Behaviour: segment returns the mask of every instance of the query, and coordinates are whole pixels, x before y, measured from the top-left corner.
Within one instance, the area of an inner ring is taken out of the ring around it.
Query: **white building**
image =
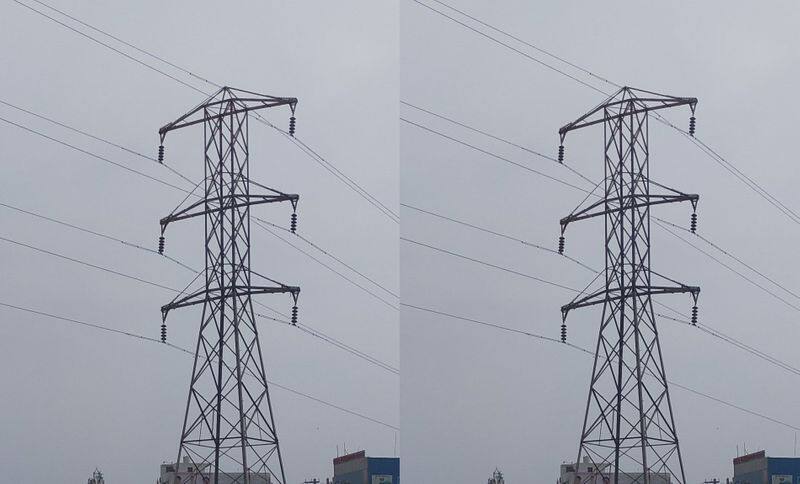
[[[163,463],[160,467],[160,475],[155,484],[210,484],[213,480],[213,472],[208,464],[197,466],[191,462],[188,456],[184,456],[183,461],[177,464],[171,464]],[[226,473],[221,471],[219,477],[219,484],[229,484],[245,482],[241,473]],[[249,483],[254,484],[271,484],[271,476],[267,474],[254,473],[249,476]]]
[[[597,466],[590,460],[588,456],[584,456],[583,461],[577,464],[579,465],[562,463],[560,467],[560,474],[557,484],[611,484],[614,477],[613,468],[608,464]],[[625,472],[621,470],[620,472],[618,484],[630,484],[643,482],[648,482],[652,484],[670,484],[671,480],[669,473],[651,473],[647,481],[643,479],[641,473],[635,473]]]

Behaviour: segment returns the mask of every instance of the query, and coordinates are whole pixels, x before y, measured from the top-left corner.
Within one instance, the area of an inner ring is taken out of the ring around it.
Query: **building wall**
[[[767,484],[767,471],[765,468],[760,470],[752,470],[754,471],[739,474],[735,474],[734,479],[734,484]]]
[[[796,484],[800,483],[800,458],[774,458],[770,457],[768,460],[768,472],[769,476],[767,484]]]
[[[737,458],[734,462],[734,484],[800,484],[800,458],[776,457],[767,457],[762,450],[761,452],[751,454]]]
[[[364,451],[354,453],[339,457],[334,460],[334,473],[333,484],[365,484],[367,480],[368,461]]]
[[[399,484],[399,458],[368,458],[368,468],[369,478],[366,484]]]
[[[768,480],[768,461],[765,452],[761,451],[738,457],[734,461],[734,484],[767,484]]]
[[[364,484],[368,482],[367,473],[367,469],[357,470],[344,474],[336,474],[333,480],[333,484]]]
[[[333,484],[399,484],[399,458],[376,458],[368,457],[366,458],[357,458],[340,463],[337,463],[334,467],[334,473]]]

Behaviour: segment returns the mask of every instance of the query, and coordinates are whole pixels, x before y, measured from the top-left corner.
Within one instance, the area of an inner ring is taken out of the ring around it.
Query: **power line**
[[[1,103],[31,115],[91,138],[102,142],[156,163],[162,165],[191,184],[196,186],[197,184],[176,170],[164,163],[160,163],[155,159],[140,152],[66,124],[48,117],[31,111],[10,103],[6,101],[0,100]],[[193,75],[190,71],[181,68],[155,55],[138,48],[129,43],[102,30],[94,27],[47,4],[38,0],[32,0],[92,29],[110,37],[126,45],[179,69],[188,74]],[[289,139],[296,144],[300,143],[299,147],[311,157],[327,164],[340,175],[345,177],[347,176],[303,142],[289,135],[284,131],[262,118],[261,121],[285,135]],[[345,263],[339,258],[303,237],[300,237],[305,241],[317,249],[371,282],[396,297],[398,296],[384,287],[354,268],[350,265]],[[91,156],[97,157],[117,166],[124,167],[117,163],[112,161],[47,136],[41,133],[37,132],[3,119],[3,120],[23,129],[30,131],[80,151]],[[199,77],[197,78],[207,82],[211,82],[206,79]],[[398,216],[389,210],[390,215]],[[219,84],[211,83],[215,86],[219,87]],[[371,197],[365,190],[365,194]],[[260,219],[263,223],[269,223]],[[378,204],[380,202],[373,198]],[[35,9],[31,9],[39,14]],[[385,209],[385,205],[380,204]],[[137,173],[142,173],[131,170]],[[353,184],[353,181],[348,178]]]
[[[444,115],[419,106],[403,100],[400,100],[401,105],[402,104],[451,123],[491,138],[532,154],[550,161],[558,163],[556,158],[506,139],[485,131]]]
[[[794,431],[800,430],[800,427],[795,426],[762,413],[754,411],[718,398],[706,393],[688,387],[670,380],[671,385],[707,399],[714,401],[718,403],[743,412],[791,429],[796,430]]]
[[[497,32],[501,33],[535,50],[572,67],[588,75],[617,88],[621,88],[622,86],[594,73],[589,70],[571,62],[544,49],[530,43],[514,35],[493,26],[467,13],[439,0],[431,0],[454,11],[468,18]]]
[[[689,327],[695,327],[700,330],[709,335],[733,346],[771,364],[787,371],[797,376],[800,376],[800,369],[769,355],[768,354],[737,339],[720,332],[705,324],[701,323],[693,324],[690,320],[678,318],[666,315],[662,313],[656,313],[656,315],[664,319],[676,322]]]
[[[0,240],[44,254],[115,275],[144,284],[160,288],[175,293],[184,293],[186,289],[181,290],[107,267],[95,264],[59,253],[47,250],[36,246],[0,236]],[[394,373],[399,373],[397,369],[350,346],[306,325],[306,327],[299,329],[320,339],[327,340],[331,344],[347,351],[380,367]],[[103,234],[96,233],[86,230],[90,233],[123,243],[128,246],[150,252],[150,250]],[[256,314],[263,318],[290,324],[290,322],[274,318],[261,314]],[[257,301],[256,303],[287,318],[286,315]],[[58,224],[63,222],[50,219]],[[85,230],[76,226],[72,226],[77,229]],[[0,203],[3,207],[9,205]],[[203,272],[197,272],[198,276]],[[188,269],[192,269],[184,265]]]
[[[162,165],[174,174],[178,176],[191,185],[196,185],[193,181],[163,162],[159,162],[156,158],[146,155],[136,150],[124,146],[104,138],[97,136],[54,119],[34,112],[0,99],[0,103],[25,113],[90,138],[101,142],[132,154],[146,160]]]
[[[199,271],[170,256],[164,254],[160,254],[155,250],[143,246],[143,245],[131,242],[106,234],[99,232],[38,213],[27,210],[0,201],[0,206],[28,215],[77,230],[100,238],[120,243],[121,244],[139,250],[164,257],[182,267],[194,273]]]
[[[511,50],[548,69],[567,77],[580,84],[602,94],[608,95],[608,93],[569,74],[564,71],[542,61],[521,50],[514,47],[509,44],[487,34],[453,17],[418,0],[411,0],[414,2],[441,16],[446,18],[476,33],[493,42],[503,46]]]
[[[127,152],[143,159],[153,162],[158,163],[157,159],[144,154],[139,151],[128,148],[105,138],[100,137],[57,120],[34,112],[11,103],[0,98],[0,104],[2,104],[24,113],[46,121],[74,132],[114,147]],[[188,180],[191,184],[191,180]]]
[[[726,159],[700,139],[679,128],[656,112],[656,120],[676,130],[698,147],[705,154],[731,174],[793,221],[800,225],[800,216],[750,177],[737,168],[733,163]],[[451,16],[417,0],[412,1],[494,42],[509,49],[538,64],[569,78],[585,87],[608,96],[610,94],[514,47]],[[609,84],[619,88],[619,84],[597,75],[592,72],[521,39],[507,32],[438,0],[432,0],[453,10],[495,31],[499,32],[528,46]]]
[[[261,113],[254,113],[256,120],[264,125],[273,129],[297,146],[301,151],[361,197],[380,211],[395,223],[399,223],[399,219],[398,215],[379,200],[367,191],[351,178],[342,172],[334,165],[310,147],[298,137],[290,134],[264,118]]]
[[[511,164],[517,167],[533,173],[556,182],[567,187],[587,194],[587,199],[591,196],[603,180],[599,182],[594,182],[579,171],[564,163],[559,162],[555,159],[532,149],[525,147],[507,139],[498,137],[484,130],[471,126],[466,123],[426,110],[422,110],[436,116],[441,117],[452,123],[491,138],[496,139],[513,146],[555,162],[559,166],[564,168],[570,171],[591,185],[593,189],[589,190],[575,185],[557,177],[546,174],[504,157],[495,152],[478,147],[472,144],[432,129],[425,125],[411,121],[401,117],[400,120],[435,135],[470,148],[481,153]]]
[[[679,238],[695,249],[729,270],[738,276],[752,284],[796,310],[800,309],[785,299],[766,288],[757,282],[731,267],[712,255],[671,231],[663,224],[667,224],[685,231],[686,229],[675,224],[654,216],[655,223],[675,237]],[[723,249],[700,235],[701,240],[705,241],[714,248],[729,256],[746,267],[763,277],[778,287],[791,294],[797,298],[798,295],[773,279],[768,277],[758,270],[747,264],[739,258],[733,256],[730,252]],[[434,131],[422,125],[412,123],[421,128],[442,136],[447,139],[463,144],[487,155],[507,161],[506,159],[490,151],[482,149],[448,136]],[[585,190],[565,182],[562,180],[558,180],[571,188],[587,193],[587,200],[593,193],[593,191]],[[458,124],[477,131],[482,132],[463,123],[455,121]],[[548,175],[544,175],[548,178],[554,179]],[[535,174],[543,174],[534,171]],[[463,225],[470,225],[467,222]],[[599,186],[599,182],[595,187]]]
[[[723,157],[699,138],[690,134],[672,123],[662,116],[656,113],[656,119],[663,124],[675,130],[691,142],[716,163],[735,177],[762,198],[795,223],[800,224],[800,215],[799,215],[770,193],[749,176],[745,174],[729,161]]]
[[[50,318],[103,331],[122,335],[153,343],[162,344],[173,349],[193,356],[192,352],[182,347],[169,343],[161,343],[159,340],[138,334],[113,328],[106,326],[77,319],[37,310],[4,302],[0,302],[0,306],[16,310]],[[324,405],[341,411],[349,414],[398,431],[398,427],[349,409],[331,403],[313,396],[268,380],[268,383],[289,392],[317,402]]]
[[[3,121],[20,129],[39,136],[82,153],[86,155],[110,164],[117,167],[168,187],[186,193],[190,193],[189,191],[176,185],[170,183],[127,166],[78,147],[66,142],[47,135],[41,132],[17,123],[4,118],[0,117],[0,121]]]
[[[686,313],[679,311],[665,304],[656,301],[654,303],[676,314],[681,317],[668,316],[662,313],[655,314],[665,320],[680,323],[685,326],[697,329],[707,334],[753,355],[767,362],[796,375],[800,376],[800,368],[793,366],[788,363],[770,355],[727,334],[715,328],[704,322],[692,323]]]
[[[533,173],[565,186],[584,192],[588,193],[588,190],[582,188],[553,176],[549,175],[520,163],[487,150],[483,149],[459,139],[450,136],[413,121],[400,117],[400,120],[408,124],[430,133],[441,137],[470,148],[474,150],[482,153]]]
[[[716,338],[720,339],[778,367],[800,376],[800,369],[769,355],[764,352],[742,342],[722,332],[702,323],[694,324],[687,320],[673,317],[658,313],[657,315],[668,320],[685,323],[702,331]],[[470,261],[484,266],[500,270],[558,287],[569,291],[583,293],[586,289],[582,291],[531,275],[493,264],[444,249],[408,239],[402,239],[433,250]],[[680,315],[686,317],[685,314],[665,304],[656,301],[655,303]],[[598,277],[603,272],[597,271]]]
[[[29,244],[12,239],[0,236],[0,240],[38,252],[91,268],[97,270],[116,275],[124,278],[172,292],[180,295],[186,292],[188,288],[199,276],[203,274],[203,271],[198,271],[194,279],[185,288],[181,290],[153,281],[149,280],[123,272],[108,267],[102,266],[56,252],[45,249]],[[267,306],[262,304],[262,306],[276,312],[279,312]]]
[[[16,3],[74,32],[81,36],[109,49],[140,65],[171,79],[195,91],[207,96],[207,93],[169,74],[164,71],[150,65],[124,52],[85,33],[65,23],[18,0],[11,0]]]
[[[316,249],[363,278],[383,290],[390,295],[396,298],[399,297],[397,293],[387,288],[343,260],[316,244],[306,237],[297,232],[291,232],[291,230],[274,223],[254,217],[260,222],[269,226],[292,234],[310,246]]]
[[[167,76],[178,82],[199,92],[203,92],[194,87],[179,80],[160,70],[154,68],[116,49],[107,45],[108,44],[100,43],[109,48],[115,52],[124,56],[138,63],[155,70],[155,71]],[[75,29],[74,29],[67,25],[49,16],[29,7],[21,2],[16,2],[21,5],[26,7],[34,11],[39,14],[44,16],[70,29],[81,35],[97,42],[97,40]],[[33,0],[40,4],[47,6],[64,15],[66,15],[70,18],[79,22],[84,25],[94,28],[84,22],[82,22],[74,17],[72,17],[59,10],[56,9],[36,0]],[[366,193],[364,189],[359,186],[350,178],[345,175],[333,166],[333,165],[329,165],[337,172],[344,177],[351,183],[355,185],[360,189]],[[135,48],[141,52],[146,53],[152,56],[152,55],[141,49],[139,49],[132,45],[123,41],[117,37],[111,36],[114,39],[124,43],[129,46]],[[98,268],[96,269],[106,270],[106,269],[95,265],[87,264],[91,267]],[[330,163],[320,156],[315,152],[314,153],[315,155],[326,162],[326,163]],[[60,255],[47,251],[44,252],[53,255],[60,256]],[[305,147],[313,152],[313,150],[304,143],[303,144]],[[70,258],[66,259],[76,262],[83,262]],[[153,56],[164,62],[168,62],[161,58],[156,56]],[[31,246],[25,245],[27,247],[33,248],[37,250],[41,250],[35,248]],[[169,64],[174,67],[180,68],[174,64]],[[189,74],[195,76],[191,72],[185,71]],[[103,33],[110,36],[107,32],[101,31]],[[327,255],[332,256],[330,253],[325,252]],[[211,82],[201,78],[199,78],[207,82]],[[318,246],[314,246],[320,250],[322,250]],[[141,282],[148,282],[146,281],[140,280]],[[113,272],[122,275],[121,273]],[[114,145],[118,147],[120,145]],[[9,241],[11,240],[5,239],[3,239]],[[339,260],[340,264],[342,262]],[[61,126],[68,127],[63,125]],[[142,154],[136,153],[140,155]]]
[[[579,290],[561,284],[556,282],[547,280],[536,276],[524,273],[508,268],[470,257],[453,251],[404,237],[400,237],[400,240],[438,252],[469,261],[488,267],[506,272],[539,282],[545,284],[577,293]]]
[[[800,369],[792,366],[787,363],[782,361],[763,352],[705,324],[699,323],[696,326],[689,321],[657,313],[658,316],[670,320],[687,324],[700,330],[712,336],[728,343],[765,361],[794,374],[800,376]],[[574,292],[578,292],[576,289],[565,286],[530,275],[479,260],[446,250],[406,239],[405,240],[438,251],[474,262],[486,266],[508,272],[559,287]],[[656,302],[658,304],[676,313],[685,317],[684,314],[662,303]],[[470,321],[491,326],[491,324],[481,321],[469,319]],[[407,306],[418,309],[420,308],[412,305],[401,303],[401,306]],[[542,337],[545,339],[559,341],[554,338]],[[524,334],[528,333],[521,331],[516,331]],[[599,276],[603,272],[598,272]],[[438,313],[445,315],[445,313]]]
[[[398,369],[350,346],[305,324],[300,323],[294,324],[290,321],[265,315],[257,312],[255,315],[264,319],[271,320],[285,325],[294,327],[310,335],[347,352],[369,363],[377,366],[394,374],[400,374]]]
[[[723,248],[698,232],[693,233],[688,229],[679,225],[657,217],[653,217],[658,221],[673,228],[687,232],[698,238],[713,248],[732,259],[784,291],[796,298],[800,299],[800,294],[788,288],[763,272],[745,261],[728,250]]]
[[[342,172],[333,164],[323,157],[316,151],[311,148],[304,142],[299,137],[291,135],[286,131],[278,127],[266,119],[259,113],[255,113],[256,120],[276,131],[298,147],[301,151],[331,174],[365,200],[376,208],[391,220],[392,222],[399,223],[399,219],[398,215],[348,176]]]
[[[319,330],[311,327],[307,324],[303,323],[297,323],[297,325],[300,329],[308,334],[354,355],[364,360],[382,368],[396,375],[399,375],[399,369],[367,354],[337,339],[323,333]]]
[[[138,244],[82,227],[34,212],[1,202],[0,206],[77,230],[101,238],[117,242],[129,247],[158,256],[158,252]],[[351,353],[391,372],[396,374],[400,371],[389,365],[314,328],[309,325],[298,323],[295,327],[308,334]],[[88,263],[74,258],[9,239],[0,238],[2,240],[76,263],[115,274],[124,277],[151,285],[155,285],[157,283],[111,269]],[[168,258],[182,267],[199,275],[203,273],[175,259]],[[254,303],[287,318],[286,314],[279,311],[258,301],[254,301]],[[292,325],[288,320],[282,320],[257,313],[260,317]],[[174,292],[179,292],[175,289],[159,286]]]
[[[539,157],[545,159],[563,166],[573,173],[589,183],[590,185],[594,185],[595,183],[578,171],[563,162],[559,162],[556,158],[542,153],[533,149],[514,142],[506,138],[500,137],[485,130],[480,129],[439,113],[434,112],[430,110],[403,100],[399,101],[405,105],[425,113],[444,120],[448,122],[488,137],[519,149]]]
[[[428,210],[405,203],[400,203],[403,207],[445,220],[480,231],[499,237],[514,241],[533,248],[563,257],[592,272],[597,274],[598,270],[592,268],[577,259],[565,254],[559,254],[558,251],[517,237],[502,233],[461,220],[450,217]]]
[[[389,209],[332,164],[303,142],[270,123],[259,115],[259,120],[283,134],[300,148],[305,153],[319,163],[328,166],[337,173],[356,186],[361,191],[360,195],[365,196],[368,201],[372,200],[377,203],[379,208],[396,221],[400,221],[396,214]],[[189,71],[180,67],[108,33],[61,11],[41,1],[33,0],[38,3],[90,28],[151,56],[215,86],[219,85],[193,74]],[[15,2],[112,50],[123,55],[128,58],[148,67],[201,93],[208,95],[208,93],[193,87],[141,61],[121,52],[109,45],[75,29],[21,2],[14,0]],[[84,153],[112,164],[188,193],[187,191],[112,161],[25,127],[4,119],[0,119],[21,128]],[[77,132],[146,158],[152,159],[143,154],[65,124],[35,113],[23,109],[8,103],[3,103]],[[383,286],[377,283],[330,253],[313,244],[317,248],[374,284],[391,293]],[[167,165],[164,166],[191,183],[189,179]]]
[[[68,147],[75,150],[106,162],[112,165],[159,183],[187,194],[187,198],[193,195],[194,190],[189,191],[155,177],[131,168],[105,157],[49,136],[43,133],[5,119],[0,117],[1,120],[32,133]],[[313,243],[305,237],[300,236],[300,238],[310,245],[317,249],[367,280],[396,297],[396,294],[390,291],[383,286],[367,276],[362,272],[357,270],[351,265],[347,264],[330,252]],[[126,151],[134,153],[139,153],[134,150],[98,137],[94,135],[33,112],[14,107],[35,116],[40,117],[56,124],[63,126],[92,138],[101,140]],[[193,184],[195,190],[202,181],[198,183],[193,182],[178,171],[164,165],[185,180]],[[306,252],[291,244],[296,249],[302,252],[315,261],[329,268],[329,267]],[[258,221],[272,225],[277,227],[278,226],[259,218],[255,217]],[[63,222],[63,225],[71,226],[72,225]],[[24,213],[29,213],[23,210],[18,210]],[[8,104],[1,100],[0,103]],[[72,228],[78,228],[73,225]]]
[[[321,261],[306,251],[298,247],[294,244],[272,230],[267,226],[256,220],[255,224],[285,243],[293,247],[340,277],[369,295],[396,311],[398,308],[382,297],[349,278],[327,264]]]
[[[800,369],[767,354],[728,335],[705,324],[699,323],[696,325],[685,319],[680,319],[659,313],[657,315],[669,320],[685,323],[697,328],[706,333],[712,336],[727,342],[739,348],[781,368],[796,374],[800,377]],[[529,274],[524,273],[508,268],[489,263],[485,261],[467,256],[445,249],[404,238],[402,240],[409,242],[443,253],[488,267],[517,275],[573,292],[582,293],[586,291],[586,288],[582,291],[551,281]],[[685,314],[665,304],[658,302],[654,303],[672,311],[679,315],[686,317]],[[597,276],[602,275],[602,271],[597,271]],[[591,285],[593,281],[588,284]]]
[[[494,323],[458,315],[430,308],[405,303],[401,303],[401,306],[450,318],[472,323],[534,338],[543,341],[568,347],[594,357],[594,353],[587,349],[570,343],[563,343],[559,340],[538,334],[512,328]],[[760,412],[757,412],[688,387],[669,380],[669,384],[694,394],[721,404],[794,430],[800,430],[800,428],[764,414]]]
[[[776,299],[777,299],[795,311],[800,311],[800,307],[788,301],[784,298],[743,274],[699,247],[680,235],[666,225],[662,223],[658,220],[653,221],[670,234],[675,237],[694,248],[735,274],[741,278],[747,281],[769,295]]]
[[[282,319],[271,317],[259,313],[255,313],[260,317],[296,327],[307,333],[337,346],[339,346],[343,349],[386,369],[394,373],[399,374],[399,369],[341,341],[331,336],[324,333],[320,330],[313,327],[307,323],[299,322],[295,324],[289,321],[289,315],[264,304],[259,301],[255,301],[259,306],[263,307],[284,318]]]
[[[680,319],[659,313],[657,315],[668,320],[684,323],[697,328],[713,337],[717,338],[753,355],[778,367],[800,376],[800,369],[792,366],[787,363],[782,361],[763,352],[703,323],[694,324],[685,319]],[[535,276],[492,264],[481,260],[469,257],[444,249],[421,243],[407,239],[404,240],[450,255],[464,259],[478,264],[518,275],[574,292],[579,292],[576,289],[560,285],[552,281],[545,280]],[[686,318],[685,314],[665,304],[656,301],[655,303],[680,315]],[[598,276],[602,274],[602,271],[597,271]],[[580,293],[586,292],[584,288]]]
[[[271,385],[277,387],[295,394],[315,401],[330,407],[360,418],[386,427],[399,432],[399,427],[368,416],[364,414],[357,412],[348,409],[325,401],[316,397],[294,390],[290,389],[287,387],[268,380]]]
[[[0,306],[16,310],[63,321],[96,329],[107,332],[118,334],[135,338],[145,341],[162,344],[158,339],[101,325],[100,324],[92,323],[77,319],[46,312],[16,305],[5,302],[0,302]],[[169,343],[163,343],[167,346],[191,354],[189,351],[179,346]]]
[[[356,193],[378,209],[395,222],[399,222],[398,216],[350,177],[346,175],[302,141],[290,135],[265,119],[260,114],[256,116],[257,120],[281,133],[299,148]],[[12,0],[16,3],[118,54],[136,63],[173,80],[207,97],[209,93],[181,80],[170,74],[124,52],[104,42],[18,0]],[[59,13],[76,22],[111,38],[183,72],[193,77],[216,87],[221,87],[220,85],[195,74],[190,71],[149,52],[107,32],[38,0],[32,0],[39,4]]]
[[[33,250],[37,252],[55,257],[98,270],[132,280],[155,287],[178,293],[178,290],[162,284],[118,271],[110,268],[94,264],[59,253],[8,238],[0,236],[0,240],[12,244]]]
[[[457,316],[453,314],[408,303],[401,303],[401,306],[438,315],[461,320],[511,333],[522,335],[550,342],[568,345],[573,347],[580,348],[567,342],[563,343],[558,339],[501,325],[473,318],[461,316]]]
[[[396,213],[367,191],[350,177],[343,173],[338,168],[323,157],[316,151],[311,148],[297,136],[292,136],[268,122],[267,125],[277,130],[294,143],[304,152],[315,161],[363,198],[383,213],[391,220],[396,223],[399,223],[399,217]]]
[[[164,63],[192,77],[211,85],[216,88],[221,88],[222,86],[213,82],[194,73],[163,58],[138,47],[122,39],[83,21],[67,13],[39,0],[32,0],[35,2],[64,16],[84,26],[113,39],[139,52]]]

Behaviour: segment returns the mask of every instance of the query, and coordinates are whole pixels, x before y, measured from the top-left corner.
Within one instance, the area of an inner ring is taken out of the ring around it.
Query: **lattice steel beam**
[[[600,105],[560,129],[559,161],[564,161],[564,137],[571,131],[599,124],[604,126],[604,194],[561,219],[560,253],[564,248],[564,231],[571,222],[603,216],[605,224],[605,257],[604,288],[587,294],[583,293],[561,308],[564,321],[572,309],[602,304],[603,308],[576,467],[584,455],[590,458],[592,471],[584,483],[686,483],[685,475],[651,298],[658,294],[689,293],[694,300],[693,315],[700,288],[679,283],[651,270],[650,206],[689,201],[695,210],[699,195],[686,194],[651,181],[649,169],[649,116],[652,111],[688,105],[692,112],[689,132],[694,133],[694,111],[698,99],[670,96],[624,87]],[[562,322],[562,340],[566,340],[566,325]]]
[[[250,206],[287,201],[295,211],[299,195],[284,193],[251,181],[249,175],[249,113],[256,110],[284,106],[291,108],[290,133],[294,131],[294,115],[297,99],[275,97],[224,87],[200,105],[159,130],[162,144],[159,148],[159,160],[163,161],[163,141],[168,132],[201,123],[204,128],[204,192],[202,196],[189,196],[169,215],[161,220],[159,251],[163,253],[165,229],[173,222],[202,216],[205,224],[205,264],[203,287],[180,294],[162,308],[163,320],[172,309],[202,304],[202,314],[179,448],[177,463],[187,456],[190,463],[180,482],[198,484],[223,482],[249,484],[262,483],[285,484],[286,480],[267,380],[266,371],[251,299],[253,295],[281,293],[289,294],[293,301],[293,319],[296,323],[298,287],[286,285],[262,276],[251,270]],[[166,326],[162,324],[162,339],[166,338]]]

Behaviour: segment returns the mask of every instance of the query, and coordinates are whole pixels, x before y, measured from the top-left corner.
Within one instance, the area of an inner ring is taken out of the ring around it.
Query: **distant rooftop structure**
[[[88,484],[104,484],[104,480],[102,472],[97,468],[93,471],[92,478],[88,479]]]
[[[200,465],[196,466],[188,456],[184,456],[183,461],[177,464],[165,463],[161,464],[160,469],[160,474],[156,484],[211,484],[214,479],[213,471],[208,464]],[[241,472],[228,473],[221,469],[220,471],[218,484],[229,484],[245,482]],[[250,484],[271,484],[271,478],[269,474],[259,473],[253,473],[248,476]]]
[[[769,457],[764,450],[760,451],[737,457],[733,460],[734,470],[733,484],[800,484],[800,457]]]
[[[496,468],[491,479],[488,480],[488,484],[505,484],[505,483],[502,472],[497,468]]]
[[[399,457],[368,457],[363,449],[362,451],[357,452],[338,457],[333,460],[334,470],[334,476],[331,484],[399,484]]]
[[[614,480],[614,471],[610,464],[594,464],[588,456],[584,456],[583,461],[577,464],[562,463],[560,467],[560,474],[557,484],[611,484]],[[630,484],[644,482],[648,482],[651,484],[671,484],[671,478],[669,473],[649,473],[648,480],[642,479],[642,472],[624,472],[624,469],[620,469],[618,484]]]

